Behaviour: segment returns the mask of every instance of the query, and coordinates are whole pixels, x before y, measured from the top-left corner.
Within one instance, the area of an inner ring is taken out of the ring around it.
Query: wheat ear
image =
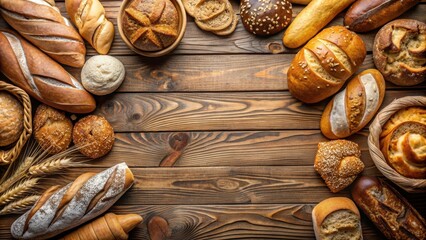
[[[25,194],[29,192],[30,190],[34,189],[37,184],[39,180],[38,178],[30,178],[32,179],[27,179],[19,183],[0,195],[0,206],[4,205],[17,200]]]
[[[74,165],[75,167],[76,163],[70,158],[62,158],[60,159],[51,159],[53,160],[43,162],[39,164],[33,166],[29,168],[28,173],[31,176],[41,176],[57,172],[66,168],[70,167]]]
[[[3,193],[13,185],[20,180],[25,177],[25,173],[29,167],[33,164],[34,158],[32,157],[26,157],[25,159],[19,167],[15,170],[14,171],[9,178],[0,184],[0,193]]]
[[[21,213],[27,210],[34,205],[34,203],[41,197],[37,195],[34,196],[30,196],[22,199],[18,201],[13,202],[7,205],[1,210],[0,211],[0,215],[14,214]]]

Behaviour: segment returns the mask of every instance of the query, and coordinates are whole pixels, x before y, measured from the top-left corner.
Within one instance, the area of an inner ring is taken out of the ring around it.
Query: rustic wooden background
[[[124,160],[131,168],[136,178],[135,184],[110,211],[118,213],[139,213],[145,220],[131,234],[131,239],[174,239],[178,240],[203,239],[314,239],[310,212],[314,205],[323,199],[334,196],[351,196],[348,189],[333,195],[313,168],[313,162],[318,142],[327,140],[320,134],[319,121],[326,101],[312,105],[306,105],[292,98],[287,90],[286,71],[297,50],[286,49],[281,43],[282,33],[268,38],[257,37],[246,32],[240,21],[235,32],[227,37],[219,37],[207,32],[201,31],[189,16],[186,33],[179,47],[169,56],[153,59],[136,55],[128,49],[120,38],[117,30],[111,53],[123,62],[127,71],[126,80],[116,93],[99,98],[96,113],[106,116],[116,130],[116,141],[112,152],[104,158],[94,161],[95,167],[88,169],[73,169],[69,172],[47,181],[46,185],[59,181],[66,183],[85,171],[100,171]],[[419,86],[402,88],[388,83],[384,106],[396,98],[411,95],[425,95],[426,83]],[[366,166],[363,174],[381,176],[370,158],[366,141],[368,133],[367,129],[348,139],[359,143],[362,149],[362,158]],[[365,239],[385,239],[366,217],[362,215],[363,232]],[[375,32],[361,34],[367,46],[368,53],[361,70],[374,67],[371,52]],[[424,217],[426,213],[426,194],[404,194]],[[426,3],[422,3],[401,17],[426,21]],[[8,216],[0,218],[0,239],[10,239],[9,227],[17,216]],[[108,18],[115,23],[121,1],[113,1],[102,1],[106,9]],[[342,25],[343,13],[329,25]],[[67,68],[75,77],[80,78],[80,69]],[[304,6],[294,5],[293,17],[297,15]],[[65,13],[63,1],[57,1],[58,7]],[[97,54],[88,45],[88,57]],[[234,8],[238,9],[238,1],[232,0]],[[170,156],[178,156],[177,161],[170,161]],[[0,26],[5,27],[4,21],[0,19]]]

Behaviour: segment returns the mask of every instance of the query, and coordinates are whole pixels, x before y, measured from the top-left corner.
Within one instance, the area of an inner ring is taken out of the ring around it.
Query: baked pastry
[[[125,73],[125,69],[123,64],[116,58],[111,56],[105,55],[99,55],[90,58],[85,64],[82,70],[81,74],[81,78],[82,84],[85,89],[93,94],[98,95],[104,95],[109,94],[113,92],[120,86],[124,79]]]
[[[55,4],[55,0],[0,0],[0,10],[1,14],[6,21],[25,38],[55,60],[63,64],[75,67],[82,67],[85,61],[86,49],[82,38],[73,27],[69,20],[63,17]]]
[[[127,7],[122,18],[123,30],[125,35],[135,48],[144,51],[158,51],[166,48],[172,44],[177,40],[179,28],[179,21],[180,21],[176,7],[170,0],[133,0]]]
[[[129,236],[127,234],[143,220],[140,215],[136,214],[117,215],[113,213],[107,213],[107,214],[81,227],[60,239],[63,240],[117,240],[115,239],[123,240],[127,240]]]
[[[132,185],[134,181],[134,177],[131,171],[125,163],[120,163],[97,174],[89,172],[81,175],[74,181],[63,187],[54,186],[44,192],[40,198],[29,211],[18,218],[11,226],[11,233],[14,238],[21,239],[47,239],[80,225],[100,215],[110,208]]]
[[[98,0],[66,0],[65,3],[67,12],[72,22],[78,29],[81,35],[98,53],[103,54],[107,54],[109,51],[114,38],[114,27],[112,23],[105,16],[105,10],[100,1]]]
[[[33,122],[34,130],[34,135],[37,142],[41,148],[47,151],[51,154],[55,154],[63,151],[67,149],[71,143],[72,135],[72,130],[73,126],[71,120],[67,117],[66,117],[64,112],[55,109],[43,104],[38,106],[35,114]]]
[[[78,147],[80,152],[84,155],[91,158],[97,158],[101,157],[105,155],[112,149],[114,142],[114,132],[112,127],[108,121],[104,117],[95,115],[89,115],[79,120],[75,125],[73,129],[73,140],[74,144]]]
[[[332,139],[345,138],[359,131],[368,124],[380,107],[383,101],[385,93],[385,81],[380,72],[375,69],[369,69],[362,72],[356,76],[348,83],[346,88],[334,96],[334,97],[327,105],[322,115],[320,126],[323,134],[328,138]]]
[[[24,129],[24,112],[23,105],[11,94],[5,91],[0,91],[0,147],[7,146],[17,141]]]
[[[384,181],[376,177],[368,176],[361,176],[354,184],[351,192],[353,200],[358,206],[384,235],[388,239],[409,239],[422,240],[426,239],[426,221],[410,204],[403,196],[392,187]]]
[[[408,108],[399,110],[384,124],[380,139],[380,146],[383,154],[389,165],[402,175],[409,178],[415,178],[426,179],[426,107],[410,107]]]
[[[315,158],[314,167],[324,180],[326,184],[333,193],[338,192],[350,185],[356,178],[358,174],[362,172],[364,168],[364,165],[360,158],[361,156],[361,152],[358,144],[347,140],[333,140],[328,142],[320,142],[318,145],[318,149]]]
[[[227,0],[200,0],[195,6],[195,14],[194,16],[196,25],[203,30],[208,31],[214,32],[215,31],[219,31],[223,30],[227,28],[232,24],[235,13],[234,12],[231,3]],[[209,9],[214,9],[217,11],[212,11]]]
[[[426,80],[426,23],[411,19],[398,19],[387,24],[382,28],[380,29],[375,38],[373,46],[373,57],[375,66],[383,75],[386,80],[401,86],[410,86],[418,84]]]
[[[240,15],[244,26],[247,31],[253,34],[263,36],[272,35],[277,33],[284,29],[291,22],[292,16],[292,4],[287,0],[240,0]]]
[[[332,197],[322,201],[315,206],[312,212],[313,227],[314,229],[316,240],[333,240],[337,239],[358,240],[362,239],[361,217],[358,209],[355,204],[351,199],[344,197]]]
[[[295,18],[285,32],[282,40],[284,45],[289,48],[296,48],[301,46],[307,42],[319,32],[323,28],[330,22],[341,12],[356,0],[312,0]],[[348,39],[346,40],[350,42],[352,40]]]
[[[315,103],[323,100],[335,94],[344,84],[349,77],[357,71],[366,56],[366,49],[363,41],[358,35],[342,26],[334,26],[325,29],[311,40],[297,53],[290,66],[287,73],[289,91],[296,98],[306,103]]]
[[[385,1],[381,0],[358,0],[352,5],[346,13],[344,19],[344,25],[347,26],[351,30],[357,32],[367,32],[377,28],[396,18],[420,2],[420,0],[389,0]]]
[[[0,30],[0,71],[14,83],[36,99],[48,105],[61,110],[76,113],[87,113],[93,111],[96,106],[94,98],[86,91],[78,81],[59,64],[14,32],[9,30]]]

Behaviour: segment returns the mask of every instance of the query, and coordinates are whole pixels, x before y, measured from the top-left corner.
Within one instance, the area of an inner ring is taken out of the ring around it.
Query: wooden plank
[[[231,35],[227,37],[218,36],[201,30],[196,26],[191,17],[188,17],[188,22],[185,35],[177,49],[171,54],[218,54],[257,53],[284,53],[295,52],[298,50],[285,48],[282,44],[282,32],[267,38],[258,37],[248,33],[242,25],[241,20],[238,24],[236,31]],[[119,36],[116,21],[121,1],[102,1],[106,11],[106,16],[114,23],[116,32],[112,49],[109,55],[135,55],[124,43]],[[399,18],[414,18],[422,21],[426,21],[426,17],[424,13],[426,10],[426,4],[420,4],[404,14]],[[373,41],[376,31],[360,34],[366,44],[368,51],[371,51]],[[344,15],[340,14],[327,26],[336,25],[342,25]],[[293,18],[302,10],[303,6],[295,5],[293,11]],[[64,16],[67,16],[63,2],[58,2],[57,4]],[[93,48],[88,45],[88,55],[97,55]],[[0,27],[6,26],[2,18],[0,21]],[[238,2],[232,1],[236,10]]]
[[[257,205],[214,205],[204,206],[196,205],[192,206],[178,205],[155,206],[151,205],[119,206],[115,206],[109,210],[117,214],[139,213],[144,218],[143,222],[134,229],[129,235],[129,239],[133,239],[156,240],[160,239],[177,240],[206,240],[215,239],[219,240],[232,239],[293,239],[297,240],[304,239],[314,239],[314,234],[312,226],[311,213],[314,205],[302,204],[279,204]],[[369,220],[363,217],[362,222],[362,226],[364,239],[383,239],[378,230],[373,226]],[[0,224],[0,235],[2,239],[11,239],[9,231],[9,227],[14,221],[15,217],[6,217]],[[154,227],[154,225],[148,224],[154,217],[164,219],[166,224],[158,224]],[[164,238],[151,238],[150,234],[159,234],[160,227],[168,237]]]
[[[287,81],[287,71],[290,64],[294,57],[294,54],[281,54],[269,55],[263,54],[254,56],[249,54],[239,54],[235,55],[222,55],[219,57],[215,55],[173,55],[167,58],[156,58],[152,59],[142,58],[138,56],[119,56],[118,58],[126,67],[126,78],[118,92],[174,92],[197,91],[207,91],[211,92],[222,91],[275,91],[288,90]],[[399,87],[387,81],[387,89],[411,89],[426,88],[426,82],[417,86],[407,87]],[[368,54],[359,72],[369,68],[375,68],[371,54]],[[80,79],[80,69],[67,67],[67,70],[78,79]]]
[[[100,99],[95,113],[105,116],[110,122],[116,132],[161,131],[233,130],[310,129],[319,129],[319,122],[325,102],[312,105],[304,104],[291,96],[289,92],[243,92],[239,93],[142,93],[116,94]],[[387,91],[384,102],[382,106],[386,106],[393,100],[399,97],[422,94],[418,91]]]
[[[298,130],[296,131],[261,131],[217,132],[166,132],[134,133],[117,133],[115,143],[111,152],[101,160],[90,162],[98,167],[107,167],[121,162],[125,159],[126,163],[132,167],[154,167],[159,166],[162,160],[178,151],[181,153],[173,165],[175,167],[197,167],[220,166],[257,166],[261,165],[268,166],[312,166],[319,142],[328,140],[317,130]],[[359,144],[362,151],[362,158],[366,166],[370,167],[374,166],[368,151],[367,140],[368,132],[364,131],[347,138]],[[175,147],[180,139],[186,139],[187,144],[179,151]]]

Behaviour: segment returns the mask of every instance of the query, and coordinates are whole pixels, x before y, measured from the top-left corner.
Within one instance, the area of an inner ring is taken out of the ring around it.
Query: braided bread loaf
[[[47,190],[40,198],[30,210],[18,218],[11,226],[11,232],[14,238],[21,239],[46,239],[55,236],[90,220],[100,215],[110,208],[133,184],[134,178],[132,173],[125,163],[121,163],[116,165],[97,174],[93,173],[86,173],[81,175],[73,182],[61,188],[55,186]]]
[[[61,15],[59,10],[55,5],[54,0],[0,0],[0,10],[1,14],[6,21],[24,37],[51,57],[60,63],[74,67],[80,67],[84,66],[86,50],[83,40],[68,20]]]
[[[83,38],[90,43],[93,48],[100,54],[107,54],[111,46],[114,36],[114,27],[112,23],[105,17],[105,10],[101,3],[97,0],[66,0],[65,3],[67,12],[70,17],[72,22],[78,29]]]
[[[0,30],[0,71],[15,84],[26,91],[29,95],[42,102],[55,108],[70,112],[79,113],[87,113],[93,111],[96,106],[94,98],[87,92],[84,89],[78,81],[73,77],[60,65],[54,61],[38,49],[13,32],[8,30]]]

